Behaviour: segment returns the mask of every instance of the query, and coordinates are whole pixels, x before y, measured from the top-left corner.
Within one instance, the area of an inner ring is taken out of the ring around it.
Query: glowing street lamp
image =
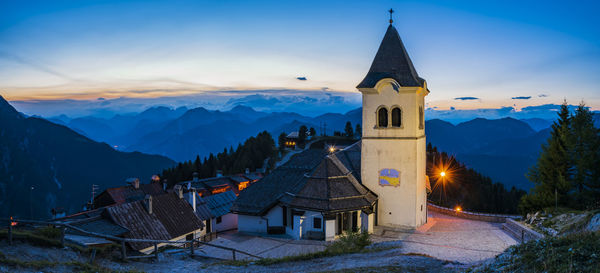
[[[335,147],[334,146],[330,146],[329,148],[329,152],[332,153],[335,151]]]
[[[446,174],[445,171],[442,171],[440,174],[441,177],[445,177]]]

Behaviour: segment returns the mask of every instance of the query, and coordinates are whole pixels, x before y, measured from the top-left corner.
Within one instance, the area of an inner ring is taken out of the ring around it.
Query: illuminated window
[[[394,108],[393,108],[391,113],[392,115],[392,127],[401,127],[402,123],[401,119],[402,117],[401,109],[397,107],[396,107]]]
[[[227,191],[229,189],[226,187],[222,188],[218,188],[211,191],[213,192],[210,193],[215,194],[222,193]]]
[[[240,182],[240,185],[239,183],[238,188],[240,191],[248,187],[249,183],[249,181],[243,181],[245,182]]]
[[[381,107],[377,112],[378,123],[378,127],[382,127],[384,128],[388,126],[388,112],[386,108],[385,107]]]

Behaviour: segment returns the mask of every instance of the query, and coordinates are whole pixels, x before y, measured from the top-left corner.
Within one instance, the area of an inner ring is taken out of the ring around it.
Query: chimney
[[[175,185],[174,188],[174,190],[178,197],[181,199],[183,198],[183,189],[181,185]]]
[[[147,194],[145,197],[144,202],[144,204],[148,213],[151,214],[153,213],[152,208],[152,196]]]
[[[127,182],[132,185],[135,189],[139,189],[139,179],[137,178],[131,178],[127,179]]]
[[[222,177],[223,175],[223,171],[221,170],[217,170],[216,173],[216,177]]]
[[[248,168],[245,169],[245,174],[250,174],[250,169]]]
[[[196,212],[196,193],[197,195],[196,190],[195,188],[191,188],[189,194],[190,192],[189,198],[190,198],[189,202],[192,206],[193,207],[193,211]]]
[[[198,182],[199,178],[198,179],[198,174],[199,173],[195,172],[193,174],[193,182]]]

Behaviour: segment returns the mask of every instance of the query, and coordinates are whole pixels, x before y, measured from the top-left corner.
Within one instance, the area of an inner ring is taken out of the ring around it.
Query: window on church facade
[[[377,115],[378,119],[378,127],[387,127],[388,125],[388,112],[386,108],[385,107],[381,107],[378,111]]]
[[[402,116],[401,109],[397,107],[393,108],[391,113],[392,115],[392,127],[401,127],[402,125]]]
[[[419,129],[424,129],[424,111],[423,106],[419,106]]]

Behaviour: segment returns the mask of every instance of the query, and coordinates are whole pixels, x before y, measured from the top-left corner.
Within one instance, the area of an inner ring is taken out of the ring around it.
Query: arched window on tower
[[[386,108],[384,107],[380,107],[380,108],[377,112],[378,123],[378,127],[384,127],[384,128],[388,126],[388,112]]]
[[[424,111],[423,106],[419,106],[419,129],[424,129]]]
[[[392,123],[392,127],[401,127],[402,125],[402,113],[400,108],[396,107],[392,109],[391,115]]]

